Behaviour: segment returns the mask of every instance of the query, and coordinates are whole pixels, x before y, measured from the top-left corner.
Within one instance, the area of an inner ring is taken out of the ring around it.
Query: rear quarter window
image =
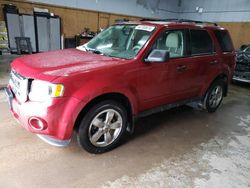
[[[233,45],[231,41],[231,39],[227,31],[221,30],[215,30],[214,33],[218,41],[222,51],[225,52],[232,52],[233,50]]]
[[[190,30],[191,42],[191,54],[194,55],[199,55],[212,54],[213,52],[213,45],[212,40],[210,36],[206,30],[198,30],[192,29]]]

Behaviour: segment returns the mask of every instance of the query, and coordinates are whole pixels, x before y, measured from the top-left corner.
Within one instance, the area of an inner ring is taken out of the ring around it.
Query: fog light
[[[37,131],[41,131],[46,129],[47,127],[47,123],[43,120],[39,118],[35,117],[31,117],[29,120],[29,124],[31,127],[33,129]]]

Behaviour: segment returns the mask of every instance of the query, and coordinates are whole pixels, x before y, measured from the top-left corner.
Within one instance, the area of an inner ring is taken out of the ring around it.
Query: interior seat
[[[179,37],[177,33],[172,33],[174,32],[170,33],[167,36],[166,41],[166,45],[167,49],[170,53],[170,57],[176,57],[181,55],[179,51]]]

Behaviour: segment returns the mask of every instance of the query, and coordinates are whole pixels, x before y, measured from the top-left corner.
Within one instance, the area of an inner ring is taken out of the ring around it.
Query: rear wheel
[[[209,89],[206,94],[204,103],[206,108],[208,112],[215,112],[220,105],[223,99],[224,94],[225,82],[222,80],[218,80],[213,83]]]
[[[83,118],[80,124],[77,135],[77,139],[80,146],[86,150],[91,153],[102,153],[110,150],[114,148],[119,144],[122,137],[126,129],[127,121],[127,114],[125,108],[121,104],[111,100],[108,100],[101,102],[96,105],[89,110]]]

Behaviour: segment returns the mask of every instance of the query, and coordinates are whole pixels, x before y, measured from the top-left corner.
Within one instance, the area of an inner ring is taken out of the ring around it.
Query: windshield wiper
[[[85,48],[86,50],[96,54],[103,55],[103,53],[99,50],[91,48],[87,48],[85,45]]]
[[[89,49],[89,51],[94,52],[92,53],[103,55],[103,53],[99,50],[93,49]]]

